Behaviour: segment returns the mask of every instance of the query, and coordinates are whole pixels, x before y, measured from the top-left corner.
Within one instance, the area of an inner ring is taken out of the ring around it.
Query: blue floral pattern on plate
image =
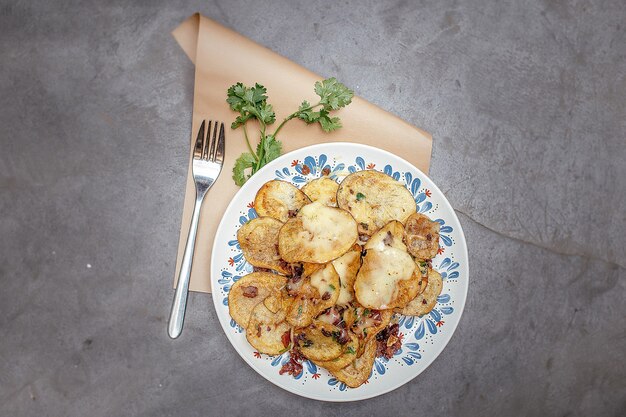
[[[287,181],[298,187],[311,180],[323,176],[327,176],[339,182],[347,175],[360,170],[373,169],[384,172],[404,184],[414,197],[418,212],[428,215],[440,224],[440,245],[437,257],[433,259],[433,267],[440,272],[444,281],[444,287],[435,307],[429,314],[419,317],[397,315],[403,345],[391,359],[376,358],[369,381],[357,390],[368,390],[370,386],[391,377],[390,366],[397,372],[398,367],[414,367],[421,363],[425,355],[432,356],[433,344],[438,343],[438,338],[449,338],[460,316],[455,303],[461,302],[461,310],[464,303],[464,292],[462,300],[457,300],[454,295],[459,293],[459,282],[465,277],[460,273],[461,261],[457,259],[456,240],[460,237],[465,247],[462,231],[457,231],[454,225],[459,223],[455,216],[452,221],[439,206],[443,195],[438,199],[433,198],[433,192],[423,181],[430,182],[426,177],[420,178],[421,173],[413,168],[404,170],[389,163],[379,166],[378,162],[368,160],[366,156],[359,155],[348,161],[329,157],[332,152],[312,152],[296,159],[281,158],[282,164],[272,169],[273,174],[264,180],[275,179]],[[258,216],[253,205],[254,193],[249,193],[250,198],[240,210],[237,224],[232,229],[230,236],[226,243],[229,255],[220,271],[216,284],[220,292],[213,297],[220,297],[221,304],[227,309],[229,291],[233,283],[253,270],[246,261],[236,239],[236,230],[242,225]],[[349,399],[346,393],[354,391],[325,371],[309,361],[304,361],[302,373],[295,376],[282,375],[281,378],[288,378],[302,385],[304,390],[308,385],[324,383],[331,392],[335,391]],[[267,362],[275,373],[289,360],[289,352],[272,357],[258,353],[249,347],[249,358],[245,358],[251,365],[253,360]],[[246,335],[242,328],[230,319],[227,325],[234,335]],[[454,317],[451,332],[446,332],[448,317]],[[467,288],[467,282],[462,282],[462,287]],[[342,402],[342,397],[331,397]],[[318,397],[297,392],[304,396]],[[271,379],[258,369],[266,378]]]

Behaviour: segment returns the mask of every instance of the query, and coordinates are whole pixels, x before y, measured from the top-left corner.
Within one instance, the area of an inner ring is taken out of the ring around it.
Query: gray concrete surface
[[[160,2],[1,1],[0,15],[0,416],[207,416],[304,415],[308,416],[431,415],[617,416],[626,414],[626,6],[623,1],[348,1]],[[172,294],[171,285],[181,212],[193,87],[193,68],[168,32],[197,10],[321,74],[337,76],[360,95],[434,134],[431,174],[457,210],[467,236],[471,260],[470,294],[463,319],[448,348],[419,378],[383,397],[352,404],[328,404],[299,398],[266,382],[239,358],[222,333],[208,295],[191,295],[184,337],[172,343],[164,331]]]

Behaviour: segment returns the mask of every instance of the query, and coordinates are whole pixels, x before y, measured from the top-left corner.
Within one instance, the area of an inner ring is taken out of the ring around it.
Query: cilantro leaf
[[[244,135],[249,151],[243,154],[237,159],[233,168],[233,178],[236,184],[240,186],[263,166],[280,156],[282,149],[282,143],[276,140],[276,136],[287,121],[297,118],[308,124],[318,123],[323,131],[330,132],[341,127],[340,118],[329,115],[331,112],[346,106],[351,102],[354,92],[333,78],[315,82],[314,91],[321,98],[315,105],[304,100],[296,112],[286,117],[272,133],[267,132],[267,126],[275,122],[276,118],[275,112],[271,104],[267,103],[268,98],[266,88],[257,83],[252,87],[248,87],[240,82],[233,85],[227,90],[227,96],[226,100],[232,110],[239,113],[231,125],[232,130],[243,126]],[[252,148],[246,128],[247,122],[253,119],[259,120],[261,127],[261,136],[254,152]]]
[[[253,169],[256,161],[253,155],[249,152],[245,152],[240,155],[235,162],[233,169],[233,179],[236,185],[240,186],[244,184],[247,180],[254,172],[246,173],[246,169],[247,170],[251,168]]]
[[[350,104],[354,94],[354,92],[338,81],[333,77],[322,81],[315,82],[315,91],[318,96],[320,96],[320,102],[326,111],[336,110]]]

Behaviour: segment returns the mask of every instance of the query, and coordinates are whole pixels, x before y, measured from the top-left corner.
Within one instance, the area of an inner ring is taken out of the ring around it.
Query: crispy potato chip
[[[228,297],[229,312],[231,316],[242,328],[247,328],[253,308],[271,294],[275,291],[277,291],[286,284],[286,278],[276,274],[265,272],[254,272],[243,277],[234,283],[229,292]]]
[[[343,348],[341,355],[331,360],[325,361],[313,361],[317,365],[323,367],[330,371],[336,371],[341,369],[347,366],[356,359],[356,357],[359,345],[359,340],[357,336],[353,334],[350,334],[350,341]]]
[[[358,238],[356,223],[350,214],[341,209],[328,207],[318,202],[303,206],[295,218],[288,220],[279,232],[279,254],[287,262],[325,263],[341,256],[351,248]]]
[[[358,224],[358,234],[370,236],[392,220],[397,220],[404,224],[410,215],[416,212],[416,204],[412,195],[404,185],[387,175],[378,171],[367,170],[358,171],[347,176],[339,186],[337,194],[337,202],[339,207],[350,212]]]
[[[315,179],[309,182],[302,187],[301,191],[305,193],[313,202],[317,201],[327,206],[333,207],[337,207],[337,203],[336,196],[339,185],[333,180],[327,177],[320,177],[322,178]]]
[[[354,284],[356,298],[361,305],[373,309],[381,310],[404,306],[417,295],[419,288],[419,281],[414,275],[416,264],[412,257],[405,251],[389,246],[383,246],[383,250],[373,249],[368,249],[362,260],[362,264]]]
[[[260,352],[272,355],[280,354],[288,349],[289,345],[285,346],[283,335],[287,332],[291,332],[291,326],[284,321],[285,315],[284,310],[279,310],[275,313],[271,312],[263,303],[259,303],[254,308],[250,317],[249,325],[246,330],[246,337],[249,343]]]
[[[431,259],[435,257],[439,248],[440,226],[438,222],[430,220],[427,216],[419,213],[413,213],[405,223],[404,238],[409,253],[419,259]]]
[[[364,246],[365,249],[372,249],[383,250],[386,246],[395,248],[403,251],[407,251],[407,248],[403,242],[404,226],[399,221],[395,220],[388,223],[379,230],[373,235],[371,237]]]
[[[241,226],[237,233],[237,239],[244,255],[246,259],[251,265],[262,268],[272,269],[281,273],[286,274],[291,271],[286,262],[282,261],[278,252],[278,235],[283,223],[271,217],[259,217],[248,222]]]
[[[272,180],[264,184],[257,193],[254,202],[254,208],[260,217],[272,217],[284,223],[291,217],[294,217],[297,212],[306,204],[310,203],[310,199],[301,191],[296,187],[286,181]]]
[[[352,388],[358,387],[364,383],[369,378],[376,355],[376,340],[372,339],[366,343],[363,349],[363,354],[357,358],[351,363],[343,369],[330,371],[337,379]]]
[[[437,298],[441,293],[443,284],[441,275],[433,269],[428,269],[428,281],[425,290],[406,305],[401,311],[402,314],[409,316],[421,316],[431,311],[437,303]]]
[[[394,314],[392,310],[372,310],[362,307],[354,307],[348,312],[344,313],[344,318],[346,324],[351,323],[350,330],[360,338],[362,342],[359,346],[357,356],[361,355],[366,343],[377,335],[381,331],[388,326]],[[353,315],[352,318],[348,316]]]
[[[334,359],[340,356],[343,351],[343,346],[337,340],[336,336],[341,331],[338,327],[322,321],[314,320],[312,324],[302,329],[297,329],[295,338],[297,342],[300,352],[309,359],[320,361],[326,361]]]
[[[292,325],[296,327],[304,327],[310,325],[314,317],[335,304],[339,295],[339,276],[330,262],[322,269],[316,271],[309,277],[303,277],[304,281],[298,290],[298,294],[293,297],[290,304],[286,309],[287,321]]]
[[[356,250],[351,250],[332,262],[333,265],[339,276],[340,282],[340,289],[339,296],[336,303],[339,305],[347,305],[354,300],[354,281],[356,280],[356,276],[361,265],[361,249]]]

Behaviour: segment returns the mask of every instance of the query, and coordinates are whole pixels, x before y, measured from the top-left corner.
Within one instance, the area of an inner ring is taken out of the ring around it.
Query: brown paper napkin
[[[316,96],[313,90],[314,82],[324,78],[306,69],[201,15],[195,14],[173,31],[173,36],[196,66],[191,141],[194,141],[202,119],[220,120],[226,124],[226,158],[221,175],[206,196],[200,218],[190,285],[190,291],[210,292],[210,260],[214,236],[224,211],[238,189],[231,177],[234,160],[247,149],[241,129],[231,130],[229,126],[236,116],[229,108],[225,101],[227,88],[238,81],[249,85],[257,82],[267,87],[269,100],[276,111],[277,120],[281,120],[299,106],[303,99],[313,102]],[[316,143],[342,141],[363,143],[381,148],[403,157],[427,174],[431,155],[432,139],[430,135],[360,98],[356,97],[349,106],[338,113],[344,127],[332,133],[325,133],[317,126],[310,126],[296,121],[286,124],[279,137],[286,152]],[[188,173],[176,269],[177,278],[184,251],[195,198],[195,191],[190,165]]]

